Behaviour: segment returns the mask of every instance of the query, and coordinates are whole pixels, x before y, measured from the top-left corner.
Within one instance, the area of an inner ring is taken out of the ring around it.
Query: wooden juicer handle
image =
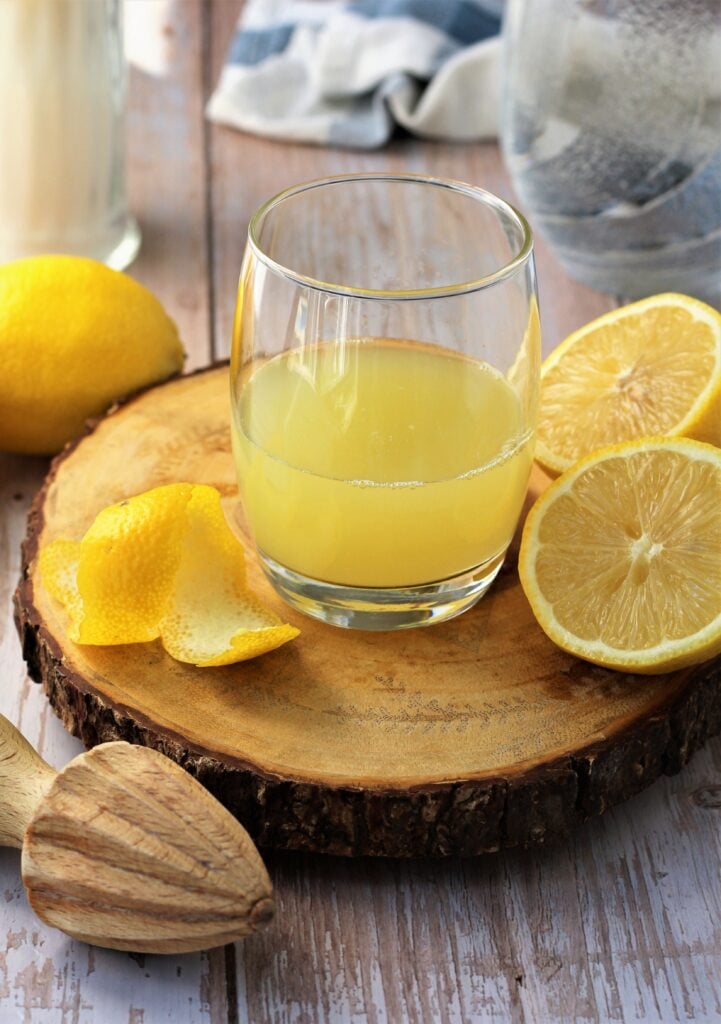
[[[38,806],[46,796],[57,774],[37,753],[23,736],[4,716],[0,715],[0,846],[22,848],[26,830]]]
[[[121,742],[104,743],[75,758],[58,774],[43,761],[12,724],[0,715],[0,844],[22,848],[22,874],[31,905],[41,919],[76,938],[102,946],[140,952],[179,953],[228,943],[257,930],[273,918],[272,885],[261,859],[247,832],[202,786],[175,763],[154,750]]]

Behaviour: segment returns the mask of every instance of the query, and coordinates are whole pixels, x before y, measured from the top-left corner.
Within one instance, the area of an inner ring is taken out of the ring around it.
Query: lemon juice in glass
[[[531,466],[538,394],[540,343],[531,234],[523,218],[496,196],[465,184],[415,175],[367,174],[325,179],[289,189],[264,204],[252,218],[238,292],[231,370],[233,452],[244,511],[266,573],[282,597],[303,612],[334,624],[365,629],[395,629],[437,622],[463,612],[481,597],[498,573],[521,511]]]

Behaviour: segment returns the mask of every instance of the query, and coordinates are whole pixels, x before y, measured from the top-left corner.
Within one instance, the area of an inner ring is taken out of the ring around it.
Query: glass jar
[[[669,289],[689,293],[712,303],[719,300],[721,269],[721,28],[715,0],[508,0],[505,23],[505,78],[502,140],[507,163],[522,203],[535,228],[544,235],[569,274],[595,288],[633,299]]]
[[[0,262],[52,251],[92,257],[119,269],[129,264],[136,254],[141,240],[137,225],[128,212],[125,192],[124,137],[125,68],[119,0],[2,0],[0,7],[0,237]]]

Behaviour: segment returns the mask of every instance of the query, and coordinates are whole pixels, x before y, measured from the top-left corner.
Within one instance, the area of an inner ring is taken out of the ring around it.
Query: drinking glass
[[[523,217],[496,196],[464,183],[407,174],[356,174],[292,186],[262,205],[251,220],[239,285],[231,368],[233,454],[245,515],[266,573],[283,598],[305,613],[337,625],[366,629],[396,629],[449,619],[475,603],[497,575],[518,520],[531,468],[539,382],[540,339],[531,233]]]

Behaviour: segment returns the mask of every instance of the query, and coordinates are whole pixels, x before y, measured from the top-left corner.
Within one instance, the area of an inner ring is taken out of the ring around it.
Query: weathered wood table
[[[5,1024],[234,1024],[238,1022],[529,1022],[721,1022],[721,740],[715,739],[683,771],[579,830],[565,846],[454,862],[351,861],[279,854],[266,857],[277,890],[278,918],[265,934],[233,947],[179,957],[142,957],[92,949],[44,928],[29,910],[20,881],[18,852],[0,849],[0,1023]],[[132,272],[158,294],[178,322],[193,368],[228,353],[237,277],[249,215],[261,199],[295,181],[359,169],[412,169],[464,179],[511,196],[495,145],[456,147],[401,141],[379,153],[349,153],[275,144],[210,126],[203,120],[203,104],[219,70],[239,5],[235,0],[130,0],[130,180],[132,204],[144,228],[144,246]],[[27,508],[47,469],[46,461],[0,455],[0,708],[54,766],[61,766],[80,748],[53,717],[40,690],[28,680],[12,620],[11,605]],[[540,243],[538,259],[546,351],[572,329],[611,306],[613,301],[570,282]]]

